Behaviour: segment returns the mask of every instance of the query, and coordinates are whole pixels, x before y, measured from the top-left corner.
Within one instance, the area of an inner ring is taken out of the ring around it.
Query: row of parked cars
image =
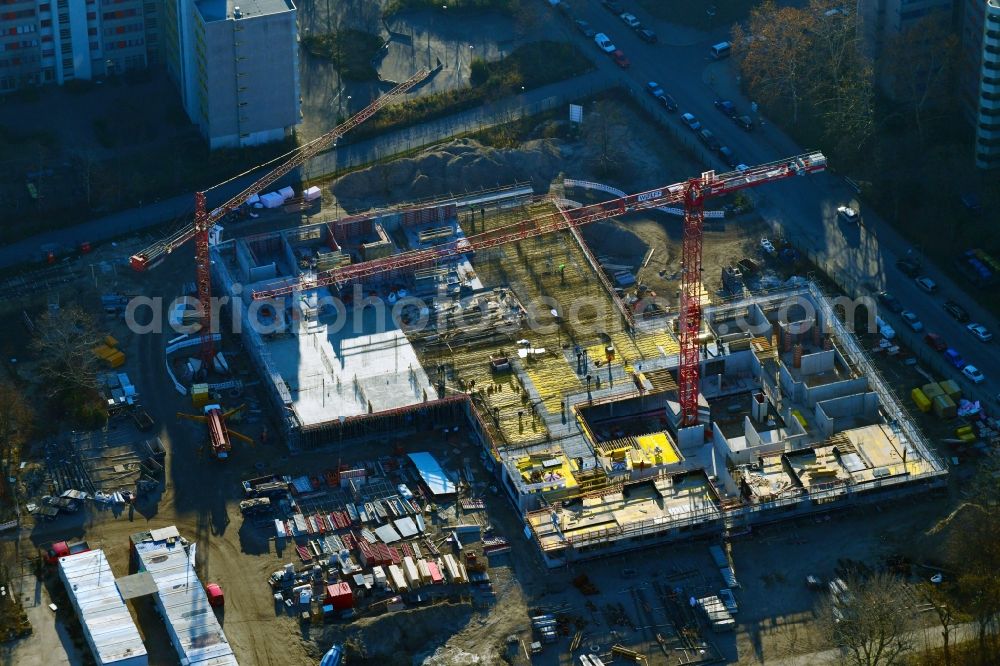
[[[891,312],[898,314],[907,326],[916,332],[925,332],[924,341],[930,347],[943,354],[948,362],[961,371],[962,375],[975,384],[979,384],[985,381],[985,376],[976,366],[966,363],[958,351],[951,347],[939,334],[925,331],[925,327],[914,311],[905,308],[897,298],[888,292],[883,291],[877,295],[878,301]],[[943,309],[958,322],[964,324],[967,331],[980,342],[988,343],[993,339],[993,335],[987,327],[977,322],[973,322],[967,310],[954,300],[945,300],[942,305]],[[920,273],[920,263],[910,258],[904,258],[896,262],[897,268],[905,275],[911,278],[920,289],[931,295],[938,293],[937,284],[930,278]]]
[[[578,30],[585,36],[594,40],[598,47],[612,58],[616,64],[624,69],[630,67],[631,63],[622,50],[618,48],[604,32],[595,32],[587,21],[578,18],[574,22]],[[602,3],[605,8],[614,13],[630,28],[635,31],[640,38],[649,43],[655,43],[659,40],[652,30],[645,28],[634,14],[622,11],[621,6],[616,2],[609,0]]]
[[[680,117],[681,122],[697,135],[698,139],[711,151],[717,153],[724,163],[731,168],[738,168],[742,166],[731,149],[721,143],[709,129],[705,128],[699,120],[691,113],[682,113]],[[731,100],[718,99],[713,103],[717,109],[741,128],[748,132],[753,130],[753,122],[750,117],[739,113]],[[655,82],[649,82],[646,89],[656,98],[656,92],[653,88],[658,86]]]

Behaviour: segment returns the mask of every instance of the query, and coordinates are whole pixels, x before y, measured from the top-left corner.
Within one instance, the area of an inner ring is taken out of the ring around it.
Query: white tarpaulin
[[[284,202],[284,198],[281,194],[274,192],[261,195],[260,200],[264,207],[270,209],[280,207]]]
[[[319,187],[313,186],[305,190],[303,194],[306,201],[313,201],[321,197],[321,191]]]
[[[282,196],[284,200],[286,200],[294,197],[295,193],[293,187],[287,186],[278,190],[278,194]]]

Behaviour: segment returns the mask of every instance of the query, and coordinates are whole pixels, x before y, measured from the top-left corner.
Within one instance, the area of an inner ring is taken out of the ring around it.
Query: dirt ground
[[[357,651],[353,663],[457,665],[501,663],[510,634],[528,642],[530,608],[566,606],[586,648],[603,654],[617,641],[649,654],[652,663],[663,663],[654,635],[669,619],[659,602],[645,609],[638,591],[648,595],[660,584],[710,592],[722,586],[703,541],[662,546],[553,572],[543,568],[508,500],[496,494],[464,429],[446,436],[440,428],[458,424],[438,423],[436,427],[360,443],[347,441],[333,451],[291,457],[283,446],[260,435],[275,428],[264,415],[252,416],[236,427],[258,441],[255,447],[237,445],[231,459],[221,464],[202,454],[200,426],[176,419],[177,411],[194,412],[189,400],[170,389],[163,361],[164,334],[122,337],[129,358],[125,368],[133,378],[168,450],[164,489],[122,513],[88,511],[34,527],[20,545],[23,557],[52,540],[80,537],[105,550],[116,575],[127,573],[129,534],[174,524],[183,536],[198,543],[198,571],[204,581],[221,583],[228,597],[222,624],[241,664],[292,666],[314,664],[333,641],[344,641]],[[287,547],[279,554],[275,540],[239,515],[240,480],[270,472],[292,475],[336,467],[338,463],[393,455],[398,445],[405,451],[428,450],[440,456],[447,469],[457,469],[468,459],[476,479],[471,493],[485,500],[488,519],[513,548],[490,569],[498,600],[489,610],[475,609],[467,603],[450,603],[324,627],[303,625],[275,605],[265,578],[296,555]],[[733,545],[741,610],[737,634],[712,637],[728,661],[750,664],[806,650],[820,643],[806,629],[815,602],[801,582],[808,572],[830,577],[838,558],[849,557],[875,565],[882,556],[905,548],[949,507],[942,499],[928,498],[861,511],[763,528]],[[442,195],[464,186],[493,185],[526,176],[551,187],[560,174],[600,181],[593,168],[594,147],[585,140],[536,139],[517,150],[492,151],[467,140],[432,150],[410,160],[345,176],[331,187],[334,195],[363,209],[418,196]],[[640,280],[668,297],[677,291],[680,219],[656,213],[595,225],[584,233],[596,254],[638,267]],[[148,276],[90,271],[90,263],[128,256],[129,246],[99,249],[98,254],[72,268],[74,277],[62,286],[67,298],[94,298],[93,287],[172,298],[193,277],[187,248]],[[627,176],[609,177],[608,183],[632,191],[678,180],[696,171],[676,149],[662,142],[637,119],[626,116],[629,132],[622,138],[633,161]],[[705,224],[705,284],[715,290],[722,265],[745,256],[754,256],[762,225],[750,217]],[[150,664],[173,664],[176,660],[164,630],[145,603],[134,611],[150,652]],[[7,655],[9,663],[34,663],[41,640],[54,652],[53,622],[44,612],[33,615],[44,628]],[[533,662],[549,666],[570,664],[569,637],[564,637]],[[596,597],[584,597],[569,581],[585,572],[600,591]],[[6,358],[21,357],[26,336],[22,331],[2,344]],[[243,362],[236,369],[251,386],[242,399],[261,404],[253,383],[259,380]],[[632,625],[613,622],[600,609],[620,602]],[[9,302],[7,312],[16,317],[23,303]],[[22,297],[38,306],[38,290]],[[44,596],[28,584],[28,594]]]

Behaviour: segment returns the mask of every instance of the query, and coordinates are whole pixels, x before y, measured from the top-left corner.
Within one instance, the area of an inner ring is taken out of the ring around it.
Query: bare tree
[[[0,457],[7,461],[10,466],[20,458],[20,449],[28,439],[33,421],[33,412],[19,390],[10,383],[2,382],[0,386]]]
[[[943,644],[943,650],[944,666],[951,666],[951,631],[962,619],[961,613],[956,610],[951,599],[953,593],[950,589],[950,584],[946,588],[942,584],[922,583],[918,589],[919,598],[931,606],[941,626],[941,633]]]
[[[893,97],[902,104],[907,113],[912,115],[921,144],[924,140],[924,125],[927,111],[936,103],[940,103],[950,94],[958,51],[958,38],[941,15],[933,14],[922,18],[905,31],[891,39],[886,48],[886,81]]]
[[[599,101],[584,119],[582,130],[585,140],[593,146],[597,153],[595,160],[598,174],[604,176],[612,174],[619,168],[622,160],[622,155],[620,147],[625,135],[625,121],[620,109],[615,105],[606,101]]]
[[[102,339],[98,332],[93,317],[76,305],[53,311],[46,311],[37,321],[35,338],[32,342],[32,348],[40,355],[40,372],[47,381],[46,388],[51,396],[67,390],[88,390],[97,387],[96,375],[97,359],[93,352],[94,348],[100,344]]]
[[[846,589],[832,593],[819,610],[819,625],[824,634],[841,650],[843,661],[851,666],[892,666],[900,663],[904,653],[912,647],[910,631],[914,626],[914,617],[904,582],[889,573],[878,573],[865,578],[850,575],[846,580]]]
[[[857,20],[849,14],[840,11],[841,0],[811,0],[806,11],[816,18],[812,23],[809,48],[806,57],[808,96],[810,105],[822,119],[827,136],[838,143],[844,143],[856,152],[872,134],[874,123],[874,78],[872,62],[863,54]]]

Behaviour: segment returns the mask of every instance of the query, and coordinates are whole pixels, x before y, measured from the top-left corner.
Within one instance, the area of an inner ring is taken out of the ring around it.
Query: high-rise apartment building
[[[1000,0],[966,0],[962,7],[961,59],[959,80],[961,101],[966,116],[975,128],[975,161],[978,168],[989,169],[1000,167]]]
[[[8,92],[27,86],[49,83],[61,84],[74,79],[91,79],[142,68],[156,61],[159,43],[158,26],[158,0],[0,0],[0,92]]]
[[[164,0],[164,59],[168,71],[180,90],[185,110],[213,148],[255,145],[284,138],[300,121],[299,77],[296,9],[291,0]]]
[[[891,40],[904,33],[922,19],[928,16],[937,16],[944,20],[951,20],[955,0],[858,0],[856,7],[858,15],[863,43],[868,55],[876,58],[882,55],[884,49]]]

